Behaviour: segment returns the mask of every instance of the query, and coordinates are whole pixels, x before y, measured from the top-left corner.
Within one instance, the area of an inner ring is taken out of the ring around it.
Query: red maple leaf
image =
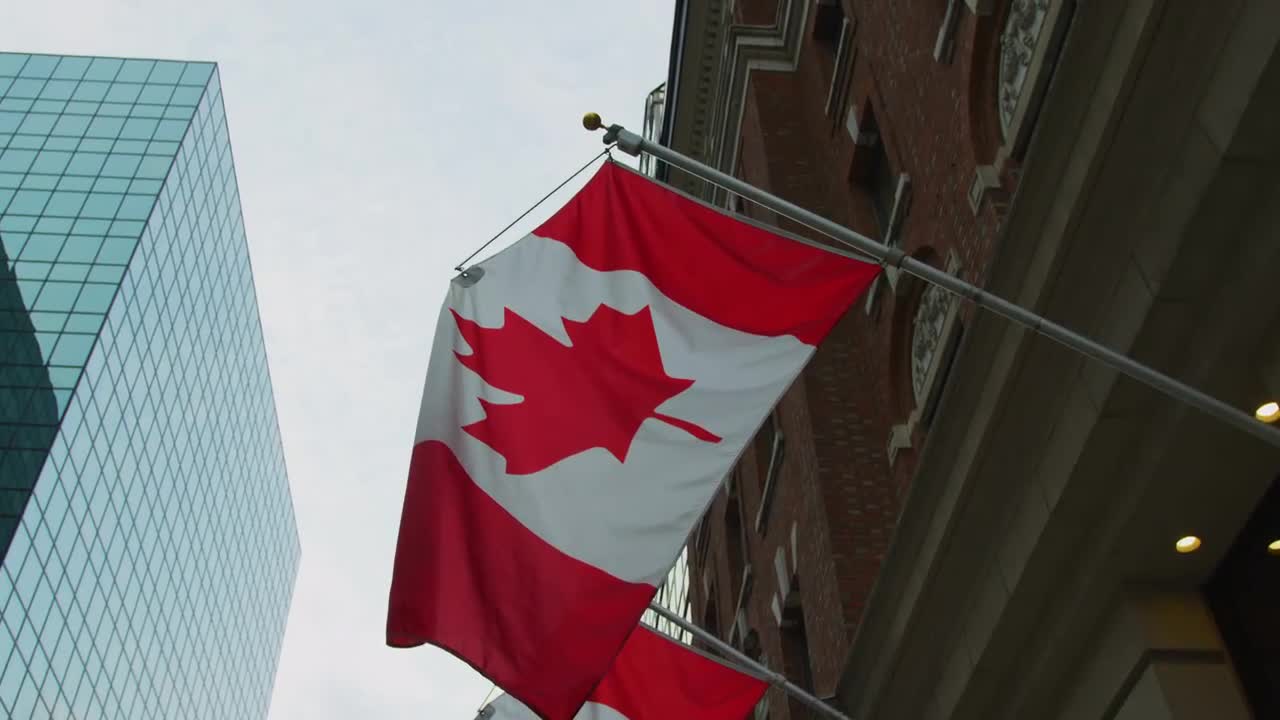
[[[683,430],[703,441],[718,443],[721,438],[692,423],[655,412],[659,405],[693,385],[693,380],[673,378],[665,372],[649,307],[628,315],[603,304],[584,322],[564,320],[571,344],[566,346],[507,308],[501,328],[486,328],[453,312],[460,332],[473,351],[468,355],[454,353],[462,364],[477,373],[491,386],[524,397],[519,403],[495,404],[479,398],[487,417],[462,429],[505,457],[509,475],[531,474],[588,449],[600,446],[624,463],[635,435],[646,418],[658,419]]]

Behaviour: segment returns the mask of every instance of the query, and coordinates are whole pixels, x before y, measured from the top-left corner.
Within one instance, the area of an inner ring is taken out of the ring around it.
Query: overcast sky
[[[434,321],[454,264],[602,148],[599,134],[587,134],[578,123],[587,109],[639,130],[645,94],[665,79],[673,10],[670,0],[615,4],[569,0],[458,2],[436,0],[221,0],[201,3],[166,0],[47,0],[41,3],[8,3],[0,13],[0,50],[210,60],[220,66],[245,219],[303,550],[303,559],[277,679],[271,719],[470,719],[490,685],[459,661],[433,648],[395,651],[384,646],[386,598],[407,465]],[[567,198],[556,197],[516,229],[529,228]]]

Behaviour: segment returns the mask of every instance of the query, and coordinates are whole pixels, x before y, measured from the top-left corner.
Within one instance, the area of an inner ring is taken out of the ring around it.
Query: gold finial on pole
[[[615,124],[606,126],[598,113],[590,112],[583,115],[582,125],[589,131],[603,130],[607,130],[602,140],[605,145],[611,146],[616,145],[622,150],[633,156],[638,156],[643,141],[640,137],[628,132],[621,125]]]

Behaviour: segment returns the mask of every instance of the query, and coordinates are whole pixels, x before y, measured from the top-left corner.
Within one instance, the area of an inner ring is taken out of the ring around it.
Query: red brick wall
[[[890,468],[886,451],[892,426],[905,422],[914,403],[909,370],[911,327],[919,288],[906,281],[897,297],[883,282],[874,313],[867,315],[861,300],[847,313],[779,404],[778,412],[786,443],[785,458],[764,534],[755,531],[765,477],[755,452],[746,452],[735,475],[747,535],[746,559],[754,568],[754,587],[744,607],[770,667],[782,669],[782,636],[770,605],[788,591],[778,587],[774,556],[782,548],[798,581],[815,690],[820,696],[832,693],[886,551],[923,440],[922,429]],[[977,165],[992,163],[1000,141],[995,104],[995,32],[1002,15],[978,19],[962,5],[952,63],[933,60],[934,42],[946,8],[946,0],[845,1],[845,12],[856,19],[856,57],[848,98],[853,108],[873,110],[894,171],[911,175],[911,204],[898,235],[906,252],[939,265],[954,251],[968,280],[981,283],[999,224],[1000,205],[987,201],[975,218],[967,196]],[[830,51],[812,41],[813,12],[795,72],[755,71],[749,78],[736,174],[752,183],[863,233],[879,235],[869,196],[851,176],[866,149],[856,148],[841,119],[823,113],[832,74]],[[725,543],[726,495],[723,491],[706,516],[708,543],[690,552],[694,617],[700,619],[708,604],[702,576],[711,578],[720,635],[730,637],[737,597]],[[777,0],[741,0],[735,9],[739,23],[773,24]],[[771,690],[770,720],[791,720],[780,692]],[[782,219],[784,229],[814,237],[807,229]],[[774,223],[771,213],[748,207],[751,216]]]

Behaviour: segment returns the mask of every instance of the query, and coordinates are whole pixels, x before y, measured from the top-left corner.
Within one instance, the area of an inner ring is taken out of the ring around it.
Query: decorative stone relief
[[[999,97],[998,103],[1002,130],[1007,136],[1016,115],[1031,70],[1031,66],[1050,8],[1051,0],[1014,0],[1004,29],[1000,38]]]
[[[941,387],[942,364],[955,336],[959,299],[936,286],[929,286],[922,293],[913,321],[910,360],[914,407],[904,422],[891,427],[887,444],[887,455],[891,467],[894,463],[899,452],[912,446],[912,435],[916,427],[936,399]],[[957,275],[960,270],[959,259],[952,253],[946,267],[948,274]]]
[[[936,286],[931,285],[923,291],[914,320],[911,353],[911,370],[914,395],[917,407],[924,407],[928,398],[929,385],[939,360],[938,356],[942,349],[944,332],[951,306],[957,300],[950,294]]]

